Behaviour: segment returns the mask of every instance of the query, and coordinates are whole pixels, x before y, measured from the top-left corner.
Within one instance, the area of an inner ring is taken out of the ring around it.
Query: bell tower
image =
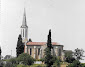
[[[22,41],[25,42],[27,41],[27,36],[28,38],[27,33],[28,35],[27,31],[28,33],[28,28],[26,18],[26,13],[24,8],[24,10],[23,19],[21,27],[21,31]]]

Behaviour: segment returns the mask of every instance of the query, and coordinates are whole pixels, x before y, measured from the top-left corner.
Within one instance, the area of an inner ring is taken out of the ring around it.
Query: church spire
[[[24,11],[23,20],[21,28],[22,27],[27,27],[27,24],[26,21],[27,23],[26,18],[26,12],[24,7]]]
[[[28,38],[27,34],[28,36],[28,28],[26,19],[26,15],[25,8],[24,8],[23,21],[22,20],[21,31],[22,40],[23,42],[27,41],[27,36]]]

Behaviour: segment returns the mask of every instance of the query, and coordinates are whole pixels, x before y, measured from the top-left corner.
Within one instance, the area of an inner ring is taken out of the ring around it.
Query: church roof
[[[46,45],[48,43],[46,42],[28,42],[27,45]],[[52,42],[52,45],[60,45],[60,44],[56,42]]]

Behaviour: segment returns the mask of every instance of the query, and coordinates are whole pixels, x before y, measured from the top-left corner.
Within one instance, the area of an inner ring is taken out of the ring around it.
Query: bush
[[[34,59],[28,54],[27,53],[23,53],[19,55],[18,58],[18,62],[26,65],[32,65],[34,63]]]
[[[4,67],[2,66],[4,65],[2,61],[0,59],[0,67]]]
[[[12,67],[12,66],[11,62],[7,62],[5,65],[5,67]]]
[[[83,66],[81,67],[85,67],[85,63],[80,64]]]
[[[55,59],[55,61],[53,65],[53,67],[57,67],[56,66],[60,67],[60,61],[61,61],[59,57],[53,59]]]
[[[17,58],[12,58],[7,61],[10,62],[13,64],[17,64]]]
[[[70,64],[66,67],[82,67],[81,63],[77,60],[73,61],[74,62]]]

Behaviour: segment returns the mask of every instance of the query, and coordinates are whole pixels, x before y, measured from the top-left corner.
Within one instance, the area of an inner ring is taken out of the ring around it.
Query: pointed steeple
[[[25,42],[27,41],[28,33],[28,28],[26,19],[26,15],[25,8],[24,8],[23,21],[22,22],[21,29],[21,33],[22,41]]]
[[[24,7],[24,11],[23,20],[21,28],[22,27],[27,27],[26,15],[26,12]]]

